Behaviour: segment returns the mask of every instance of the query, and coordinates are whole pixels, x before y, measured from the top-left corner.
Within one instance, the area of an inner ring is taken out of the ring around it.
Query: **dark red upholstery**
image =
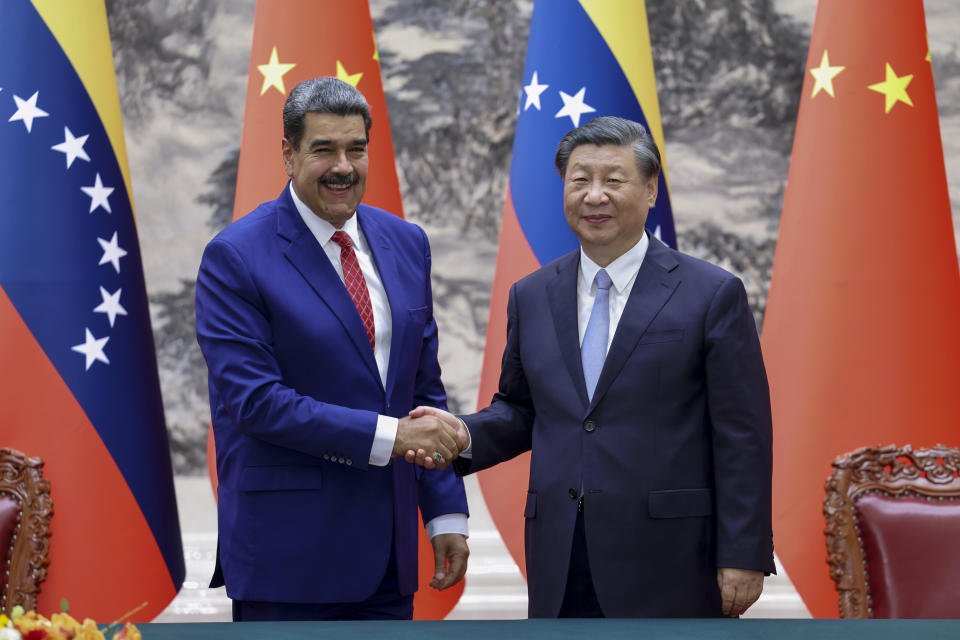
[[[939,444],[934,447],[913,449],[911,445],[864,447],[838,457],[832,462],[833,472],[825,484],[824,515],[828,567],[837,592],[839,613],[842,618],[960,618],[960,449]]]
[[[8,566],[7,562],[10,558],[14,533],[20,520],[21,510],[18,501],[4,492],[0,491],[0,568]],[[0,571],[0,594],[6,591],[8,577],[5,571]]]
[[[861,496],[855,503],[855,511],[862,540],[863,554],[868,576],[868,587],[872,605],[872,618],[960,618],[960,501],[949,498],[939,499],[910,494],[897,497],[873,490]]]

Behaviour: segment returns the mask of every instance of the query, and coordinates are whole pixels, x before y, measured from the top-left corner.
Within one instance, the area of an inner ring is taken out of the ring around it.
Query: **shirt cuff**
[[[382,415],[378,415],[377,424],[369,459],[369,465],[381,467],[385,466],[390,462],[398,430],[399,418]]]
[[[459,457],[463,457],[468,459],[472,459],[472,437],[470,433],[469,429],[463,420],[459,416],[455,416],[459,421],[468,435],[469,442],[466,448],[459,453]]]
[[[425,526],[429,539],[433,539],[436,535],[453,533],[463,535],[469,537],[467,520],[467,515],[462,513],[452,513],[438,516],[429,521]]]

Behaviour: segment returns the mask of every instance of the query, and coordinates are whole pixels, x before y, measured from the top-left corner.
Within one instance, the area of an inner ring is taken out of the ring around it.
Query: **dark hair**
[[[642,124],[627,119],[611,116],[602,116],[594,119],[566,134],[559,143],[555,157],[555,165],[561,177],[565,176],[568,162],[571,154],[576,147],[589,144],[599,146],[608,145],[625,146],[630,145],[633,149],[637,167],[646,179],[659,175],[661,165],[660,153],[656,144]]]
[[[303,81],[296,85],[290,93],[285,102],[283,112],[284,137],[297,150],[304,132],[304,116],[309,112],[334,114],[344,116],[359,115],[363,118],[367,139],[372,123],[369,107],[362,93],[351,85],[333,77],[320,77]]]

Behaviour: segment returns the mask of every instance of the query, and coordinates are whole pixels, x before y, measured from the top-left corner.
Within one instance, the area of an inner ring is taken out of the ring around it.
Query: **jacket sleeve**
[[[705,368],[709,416],[711,423],[715,477],[718,567],[740,568],[774,573],[771,518],[772,472],[772,423],[768,384],[755,324],[742,282],[736,277],[723,280],[707,309],[705,331]]]
[[[337,451],[353,460],[355,468],[367,468],[377,421],[377,413],[324,403],[299,393],[283,383],[283,377],[273,349],[272,329],[265,304],[249,268],[235,247],[225,240],[215,238],[205,250],[198,275],[196,293],[196,314],[198,342],[206,360],[213,389],[219,397],[220,407],[214,409],[215,413],[222,412],[244,434],[272,444],[320,457],[327,451]]]
[[[490,467],[530,450],[535,412],[520,353],[517,283],[511,287],[508,302],[507,340],[502,360],[498,390],[489,406],[477,413],[461,417],[470,430],[472,445],[472,459],[455,460],[454,467],[461,476]]]

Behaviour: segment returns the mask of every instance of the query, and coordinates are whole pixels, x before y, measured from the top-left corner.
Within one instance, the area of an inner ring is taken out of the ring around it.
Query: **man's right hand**
[[[455,429],[436,416],[430,415],[421,415],[417,417],[404,417],[399,420],[397,434],[393,448],[393,457],[403,457],[410,451],[423,451],[425,456],[430,456],[431,468],[443,469],[456,458],[460,450],[458,438]],[[435,458],[438,453],[439,459]]]
[[[419,406],[410,412],[410,417],[417,418],[431,416],[436,417],[455,430],[458,442],[459,451],[466,449],[470,443],[470,435],[464,424],[457,416],[438,408],[425,406]],[[440,468],[424,448],[410,449],[403,454],[406,460],[429,469]]]

